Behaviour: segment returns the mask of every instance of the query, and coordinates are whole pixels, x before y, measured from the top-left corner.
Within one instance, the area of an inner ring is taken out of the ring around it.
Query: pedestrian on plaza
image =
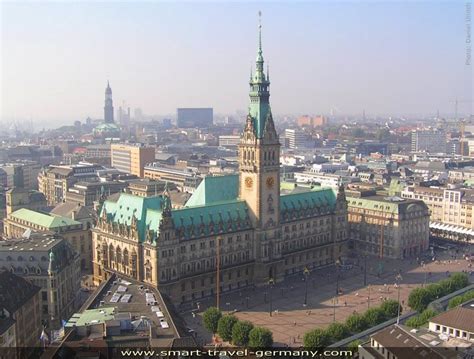
[[[298,325],[297,324],[295,320],[294,322],[294,326]]]
[[[344,306],[347,307],[347,301],[344,301]]]

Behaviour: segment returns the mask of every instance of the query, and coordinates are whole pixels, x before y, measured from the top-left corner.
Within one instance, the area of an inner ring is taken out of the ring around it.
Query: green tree
[[[419,313],[419,318],[422,323],[422,325],[426,324],[429,320],[430,319],[438,314],[435,310],[429,309],[425,309],[420,315]]]
[[[244,347],[248,345],[249,339],[249,334],[250,332],[254,327],[252,323],[248,321],[238,321],[234,325],[232,329],[232,343],[235,345]]]
[[[232,340],[232,331],[233,327],[237,321],[236,317],[232,315],[224,315],[226,316],[221,316],[221,317],[218,322],[217,332],[222,339],[229,342]]]
[[[430,301],[434,300],[443,296],[451,292],[450,291],[451,283],[448,281],[444,280],[437,283],[431,284],[429,285],[425,288],[428,293],[430,297]]]
[[[438,314],[435,310],[431,309],[425,309],[423,312],[415,316],[408,319],[405,323],[408,327],[417,328],[418,328],[424,325],[433,317]]]
[[[222,313],[215,307],[210,307],[204,312],[203,317],[203,323],[205,328],[210,332],[214,334],[217,332],[218,327],[218,323],[222,315]]]
[[[348,350],[352,351],[354,353],[358,352],[358,347],[361,343],[362,345],[362,341],[357,339],[353,341],[348,344]]]
[[[272,332],[269,330],[265,328],[259,327],[255,327],[250,331],[249,336],[249,347],[253,349],[268,348],[272,346],[273,344],[273,339]]]
[[[413,309],[416,311],[420,312],[424,310],[431,301],[432,299],[431,293],[426,289],[424,288],[414,288],[416,289],[412,290],[409,296],[408,301],[408,305]]]
[[[336,342],[345,338],[349,335],[350,332],[346,325],[341,323],[332,323],[327,327],[326,332],[332,342]]]
[[[375,307],[371,308],[369,308],[364,314],[364,316],[365,320],[369,327],[372,327],[377,325],[385,321],[385,317],[384,313],[381,308]]]
[[[330,344],[330,337],[326,331],[322,329],[315,329],[313,330],[308,332],[304,334],[303,341],[304,347],[308,349],[312,349],[321,348],[326,346]]]
[[[417,328],[421,326],[421,322],[419,317],[418,316],[414,316],[405,321],[405,325],[412,328]]]
[[[346,325],[351,332],[354,333],[358,333],[366,329],[367,327],[367,323],[364,317],[357,313],[354,313],[348,317],[346,321]]]
[[[454,284],[455,290],[458,290],[463,288],[469,285],[469,279],[466,273],[454,273],[450,278],[451,282]]]
[[[386,320],[387,319],[388,319],[396,317],[398,315],[398,311],[399,305],[400,307],[400,313],[402,313],[402,308],[396,300],[387,300],[383,302],[383,303],[380,307],[380,308],[383,312]]]
[[[448,309],[451,309],[458,306],[464,302],[463,297],[464,296],[456,296],[449,301],[448,305]]]

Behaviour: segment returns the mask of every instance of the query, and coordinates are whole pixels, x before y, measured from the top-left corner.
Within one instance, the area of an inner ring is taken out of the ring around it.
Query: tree
[[[426,324],[430,319],[436,315],[438,315],[436,311],[432,309],[426,309],[421,313],[416,316],[409,318],[405,323],[408,327],[417,328],[418,328]]]
[[[423,311],[431,301],[432,297],[430,293],[427,289],[423,288],[414,288],[416,289],[412,290],[409,296],[408,301],[408,305],[413,309],[419,312]]]
[[[354,313],[348,317],[346,321],[346,325],[351,332],[354,333],[358,333],[366,329],[367,327],[367,323],[364,317],[357,313]]]
[[[328,326],[326,330],[326,334],[328,335],[330,340],[334,342],[341,340],[347,337],[349,333],[349,330],[345,324],[339,323],[333,323]]]
[[[250,331],[249,336],[249,347],[253,349],[270,348],[273,344],[273,339],[272,332],[269,330],[265,328],[259,327],[255,327]]]
[[[357,339],[353,341],[348,344],[348,350],[352,351],[353,353],[357,353],[358,351],[358,347],[361,343],[362,345],[362,341]]]
[[[249,339],[249,334],[250,332],[254,327],[252,323],[248,321],[238,321],[234,325],[232,329],[232,343],[235,345],[245,347],[248,345]]]
[[[375,307],[371,308],[370,308],[364,313],[364,318],[369,327],[372,327],[377,325],[385,321],[385,317],[384,313],[381,308]]]
[[[420,315],[419,313],[419,318],[422,323],[422,325],[426,324],[430,319],[438,314],[435,310],[429,309],[425,309]]]
[[[304,347],[308,349],[312,349],[321,348],[326,346],[330,344],[330,337],[326,331],[322,329],[315,329],[306,333],[305,334],[303,338]]]
[[[205,328],[210,332],[214,334],[217,332],[218,327],[218,323],[222,315],[222,313],[215,307],[210,307],[204,312],[203,317],[203,323]]]
[[[467,274],[463,273],[456,273],[451,276],[450,280],[454,285],[456,291],[465,287],[469,284],[469,280]]]
[[[384,301],[380,307],[380,308],[384,314],[385,319],[395,318],[398,314],[399,305],[400,307],[400,313],[402,313],[402,308],[396,300],[388,300]]]
[[[418,316],[414,316],[405,321],[405,325],[412,328],[417,328],[421,326],[422,325],[419,317]]]
[[[448,305],[448,309],[451,309],[458,306],[463,303],[463,296],[456,296],[449,301]]]
[[[221,316],[221,317],[218,322],[217,332],[222,339],[229,342],[232,340],[232,331],[233,327],[237,321],[236,317],[232,315],[224,315],[226,316]]]

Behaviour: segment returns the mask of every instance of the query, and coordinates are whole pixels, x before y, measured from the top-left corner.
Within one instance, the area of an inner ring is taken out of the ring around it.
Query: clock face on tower
[[[253,179],[250,177],[246,177],[245,180],[245,184],[247,188],[252,188],[253,183]]]
[[[272,188],[274,185],[275,180],[274,179],[273,177],[268,177],[266,181],[266,184],[268,188]]]

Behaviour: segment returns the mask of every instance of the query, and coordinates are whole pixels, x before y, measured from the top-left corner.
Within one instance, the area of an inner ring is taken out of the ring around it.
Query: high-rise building
[[[298,127],[321,127],[327,124],[327,118],[323,116],[319,116],[311,117],[306,115],[298,118],[296,122]]]
[[[213,126],[213,108],[177,108],[177,126],[180,128],[205,128]]]
[[[108,81],[107,83],[107,87],[105,91],[104,115],[104,122],[107,123],[114,123],[114,110],[112,96],[112,91]]]
[[[41,164],[35,161],[23,160],[22,161],[8,162],[10,163],[0,164],[0,170],[4,171],[6,175],[6,180],[4,184],[0,179],[0,184],[3,184],[8,187],[15,187],[27,189],[38,189],[38,174],[41,169]]]
[[[285,129],[285,131],[284,135],[287,140],[288,138],[288,145],[290,149],[296,149],[300,148],[309,147],[310,145],[310,141],[308,141],[308,137],[303,131],[296,129]]]
[[[111,144],[111,162],[112,166],[120,171],[138,176],[143,177],[145,164],[146,165],[155,161],[155,148],[146,146],[142,144]]]
[[[412,130],[412,142],[411,151],[414,152],[442,153],[446,153],[447,141],[445,132],[441,130]]]
[[[279,138],[276,132],[269,101],[269,80],[264,68],[260,31],[255,73],[250,78],[250,106],[239,146],[239,175],[209,176],[203,180],[183,208],[173,208],[168,188],[160,196],[140,197],[122,193],[119,198],[105,201],[101,209],[97,227],[93,230],[94,266],[94,280],[98,282],[109,277],[113,272],[157,286],[175,303],[184,302],[213,295],[216,287],[216,279],[220,277],[220,290],[226,292],[252,285],[268,285],[269,281],[280,282],[287,276],[309,269],[332,265],[344,260],[348,244],[347,217],[347,205],[344,189],[313,188],[284,195],[280,194]],[[216,274],[218,259],[220,263],[220,272]]]

